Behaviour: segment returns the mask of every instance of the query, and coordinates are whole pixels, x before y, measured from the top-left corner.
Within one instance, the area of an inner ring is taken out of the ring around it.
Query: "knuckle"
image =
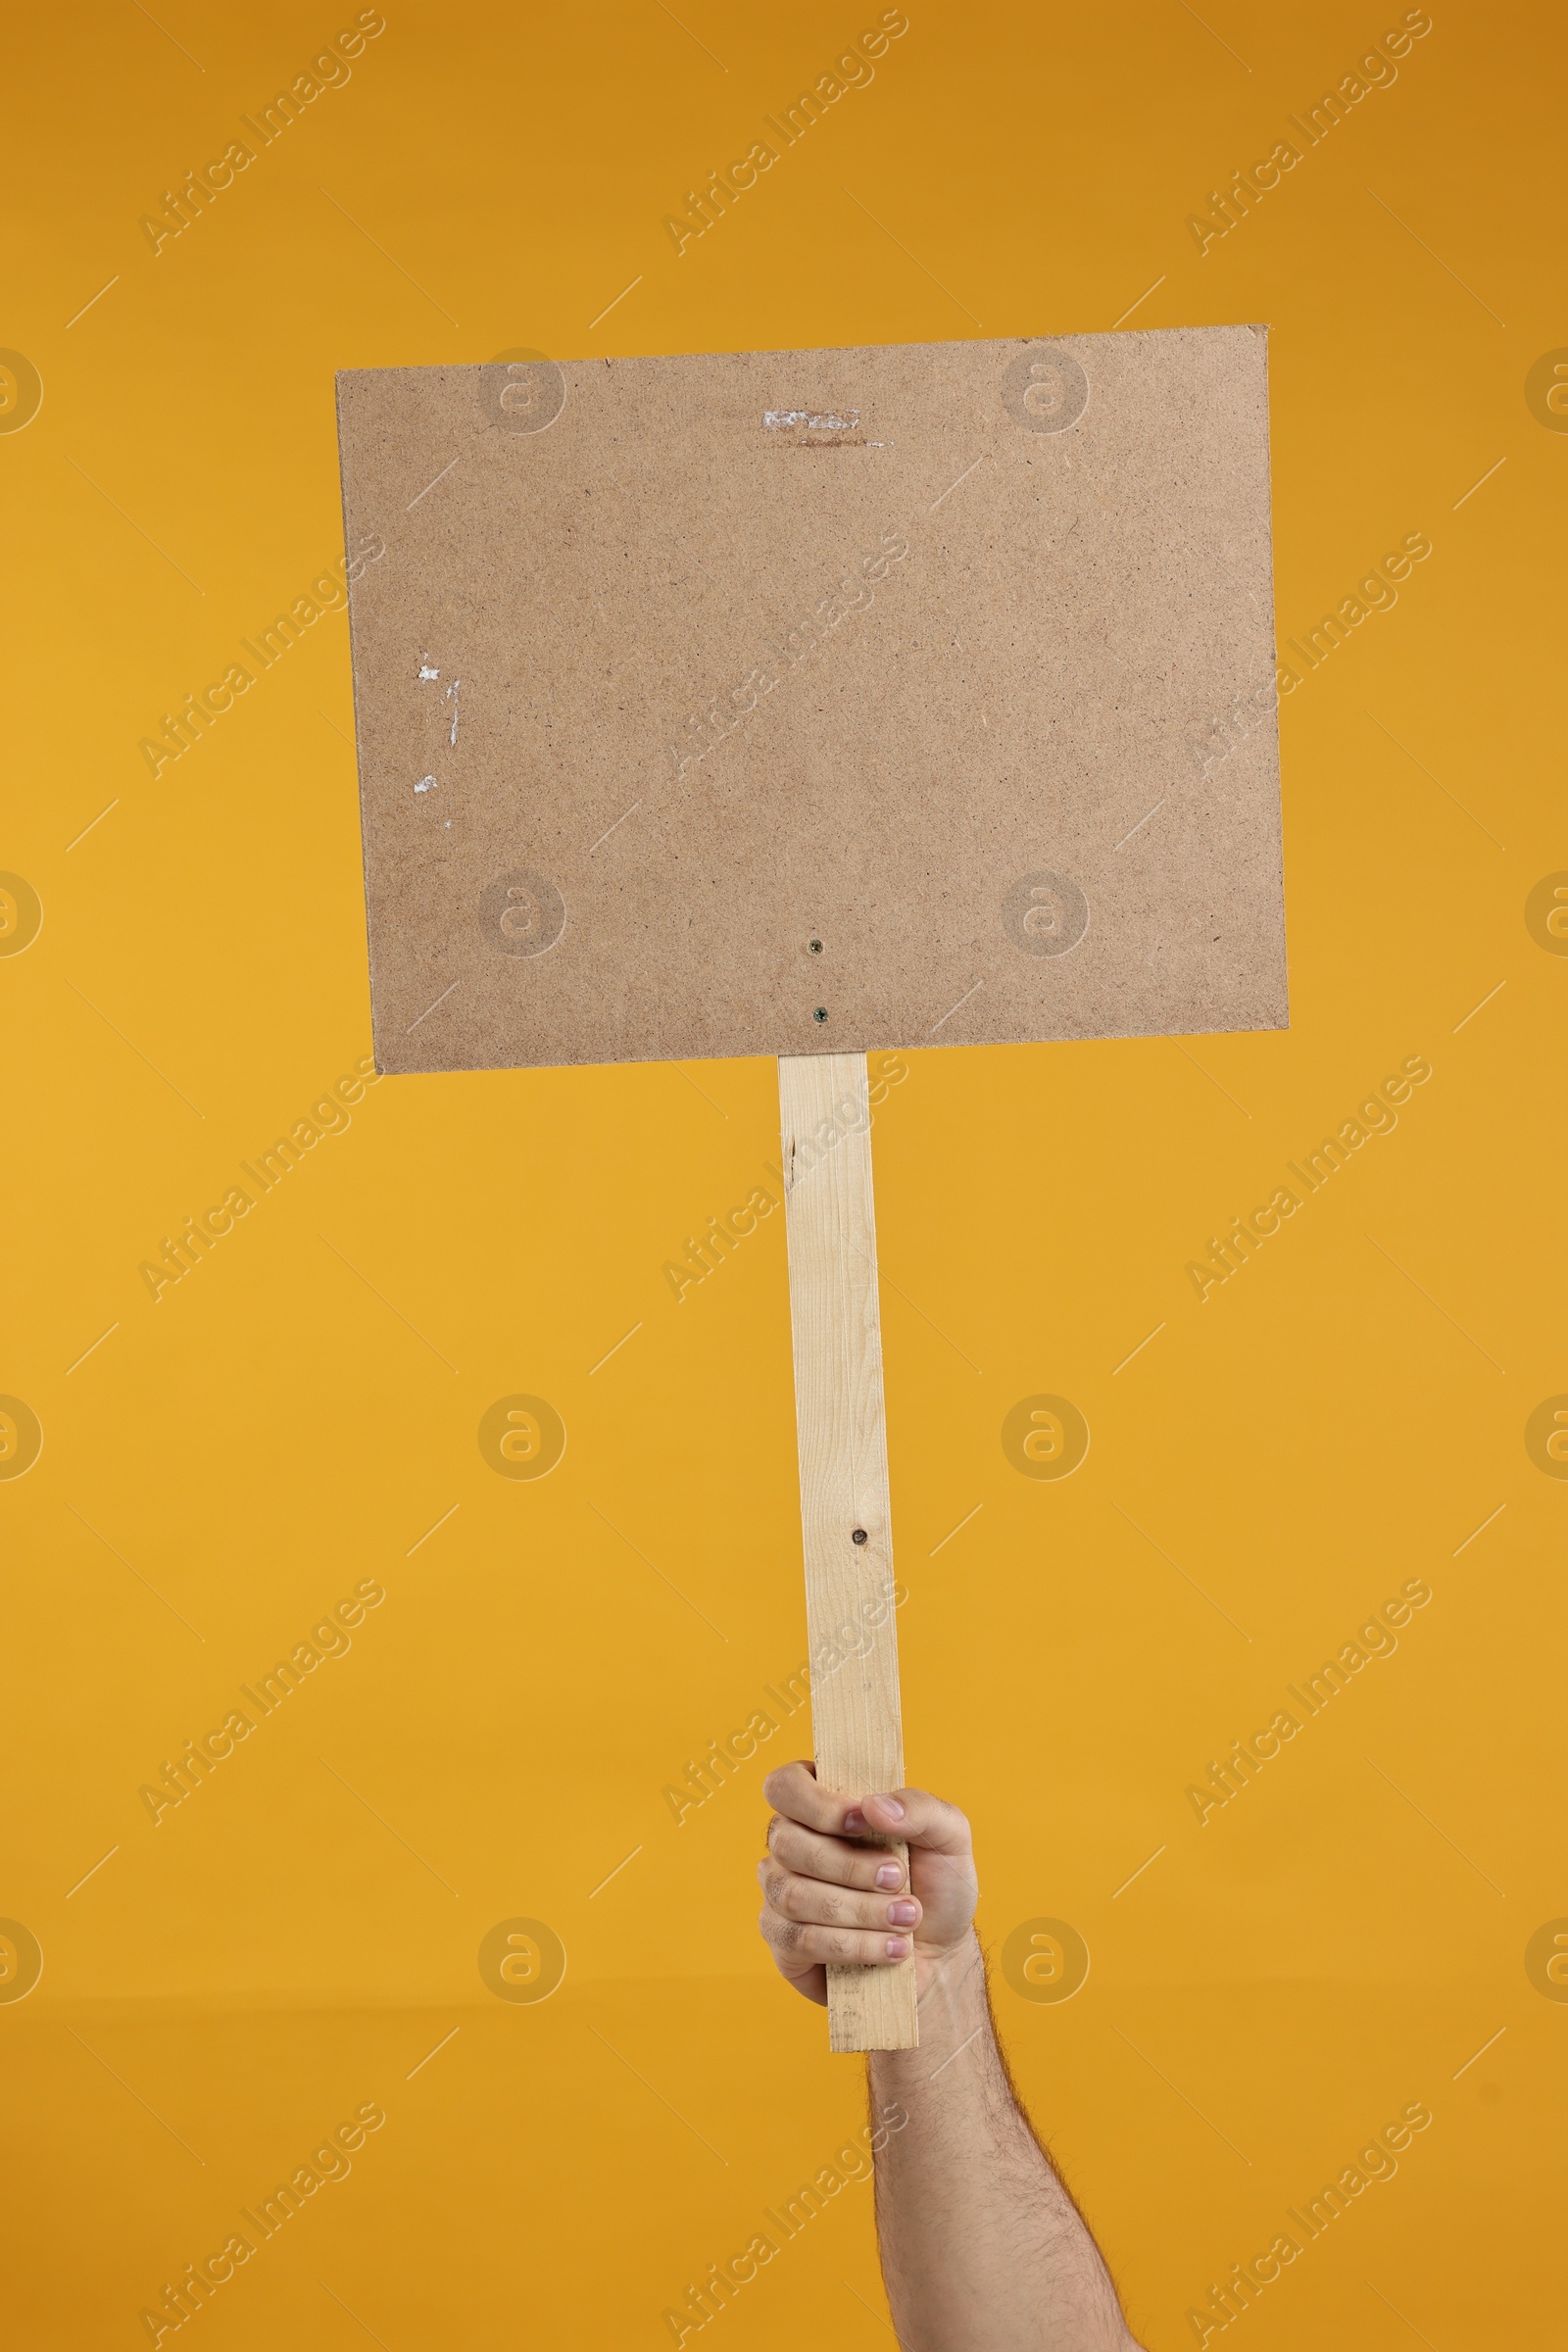
[[[843,1964],[858,1962],[863,1956],[858,1948],[859,1938],[853,1933],[842,1929],[819,1926],[806,1931],[808,1947],[812,1957],[826,1963]]]

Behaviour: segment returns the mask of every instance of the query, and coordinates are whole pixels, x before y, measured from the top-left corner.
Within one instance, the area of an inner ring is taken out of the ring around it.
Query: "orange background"
[[[1525,1422],[1568,1384],[1561,1339],[1561,956],[1526,899],[1568,856],[1544,688],[1559,649],[1562,432],[1529,370],[1560,345],[1561,35],[1549,12],[1453,7],[1241,223],[1201,252],[1186,222],[1400,20],[1332,2],[1292,24],[1230,0],[1056,14],[911,1],[908,30],[717,227],[677,255],[662,223],[880,11],[404,6],[287,132],[156,256],[139,224],[356,12],[65,6],[23,26],[10,172],[23,206],[1,336],[39,371],[43,406],[0,443],[10,508],[7,868],[39,894],[42,932],[0,965],[10,1055],[3,1389],[39,1417],[42,1454],[5,1482],[8,1854],[0,1909],[42,1947],[36,1989],[1,2005],[17,2241],[0,2287],[20,2345],[144,2343],[140,2313],[366,2102],[387,2121],[205,2310],[207,2348],[668,2343],[662,2313],[859,2127],[860,2071],[776,1983],[753,1926],[764,1762],[805,1746],[804,1717],[678,1829],[661,1792],[804,1654],[782,1220],[676,1305],[660,1268],[774,1155],[777,1096],[767,1062],[389,1080],[156,1305],[137,1269],[368,1051],[347,628],[333,613],[155,782],[137,746],[342,552],[331,386],[335,368],[989,336],[1269,319],[1280,636],[1306,631],[1410,531],[1434,553],[1282,708],[1293,1021],[1289,1034],[914,1054],[875,1128],[909,1770],[974,1815],[991,1946],[1039,1916],[1071,1923],[1093,1963],[1070,2002],[997,1995],[1015,2067],[1156,2352],[1195,2340],[1184,2313],[1413,2100],[1434,2123],[1246,2318],[1255,2347],[1544,2342],[1558,2299],[1544,2259],[1568,2012],[1526,1943],[1568,1910],[1560,1827],[1561,1481]],[[737,2347],[885,2342],[868,2188],[852,2182],[715,2325]],[[1183,1268],[1409,1055],[1434,1075],[1244,1272],[1200,1302]],[[1185,1790],[1411,1578],[1433,1601],[1235,1801],[1200,1824]],[[137,1791],[365,1579],[387,1597],[194,1795],[153,1824]],[[999,1444],[1008,1408],[1038,1391],[1073,1399],[1093,1439],[1072,1478],[1022,1479]],[[485,1408],[512,1392],[549,1399],[568,1442],[547,1479],[497,1478],[475,1443]],[[519,1916],[560,1936],[566,1981],[538,2006],[494,1998],[475,1962],[482,1937]]]

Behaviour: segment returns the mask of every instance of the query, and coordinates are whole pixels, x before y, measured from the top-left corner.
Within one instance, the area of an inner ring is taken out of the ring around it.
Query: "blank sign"
[[[1264,330],[1246,326],[928,346],[371,370],[338,378],[376,1055],[387,1072],[1272,1028],[1286,1023]]]

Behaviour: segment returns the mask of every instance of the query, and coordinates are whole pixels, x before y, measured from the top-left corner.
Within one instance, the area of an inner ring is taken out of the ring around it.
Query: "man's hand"
[[[914,1954],[920,2001],[920,2048],[871,2052],[866,2068],[873,2113],[904,2120],[883,2135],[876,2158],[876,2216],[890,2308],[901,2344],[924,2352],[1138,2352],[1095,2242],[1015,2096],[995,2036],[982,1955],[971,1925],[978,1894],[968,1822],[955,1807],[921,1790],[839,1796],[820,1788],[809,1762],[794,1762],[768,1775],[764,1791],[775,1809],[759,1874],[766,1897],[760,1926],[782,1975],[808,1997],[825,2004],[827,1964],[893,1965]],[[863,1843],[868,1833],[896,1837],[908,1843],[908,1871],[885,1848]]]
[[[763,1791],[776,1810],[767,1830],[768,1854],[757,1865],[765,1899],[759,1925],[781,1973],[800,1992],[820,2004],[827,2002],[825,1964],[891,1965],[914,1955],[918,1996],[932,1974],[967,1943],[978,1895],[968,1821],[954,1806],[914,1788],[856,1797],[830,1794],[818,1787],[811,1763],[796,1761],[769,1774]],[[887,1849],[857,1842],[867,1831],[899,1837],[909,1844],[908,1871]]]

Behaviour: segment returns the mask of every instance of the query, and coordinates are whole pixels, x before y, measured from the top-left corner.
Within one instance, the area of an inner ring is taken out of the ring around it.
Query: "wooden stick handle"
[[[782,1144],[816,1774],[825,1788],[857,1795],[903,1787],[904,1775],[866,1063],[863,1054],[779,1059]],[[830,2047],[837,2052],[905,2048],[918,2043],[913,1960],[891,1967],[829,1966]]]

